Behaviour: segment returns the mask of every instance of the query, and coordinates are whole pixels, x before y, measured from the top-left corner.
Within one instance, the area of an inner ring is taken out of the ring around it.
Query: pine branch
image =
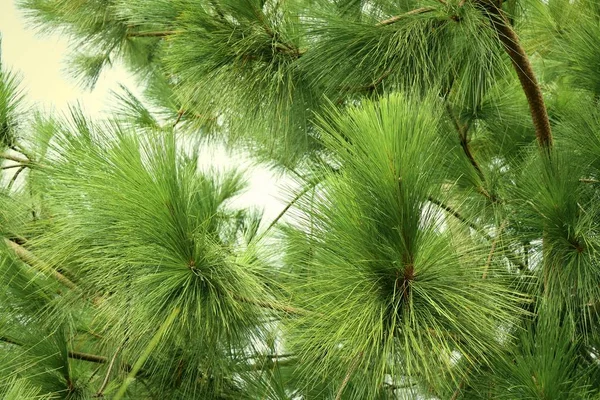
[[[74,359],[96,363],[106,363],[107,359],[106,357],[98,355],[73,351],[68,351],[67,355],[69,358]],[[6,343],[11,344],[17,346],[23,347],[26,345],[14,339],[3,336],[0,336],[0,341]]]
[[[45,165],[34,161],[30,158],[24,158],[20,156],[11,154],[4,152],[6,153],[0,153],[0,159],[11,161],[18,163],[17,165],[13,165],[5,167],[1,167],[0,169],[9,169],[19,167],[35,168],[33,167],[41,168],[45,168]]]
[[[455,210],[449,206],[434,198],[430,196],[427,199],[427,200],[447,212],[454,217],[465,224],[470,228],[480,232],[481,228],[475,224],[470,221]]]
[[[19,168],[23,168],[27,167],[27,164],[12,164],[14,165],[4,166],[0,167],[0,170],[5,170]]]
[[[414,15],[422,14],[434,11],[436,10],[436,8],[430,7],[423,7],[421,8],[415,9],[400,15],[395,16],[385,20],[383,20],[376,24],[377,27],[390,25],[395,23],[407,17]]]
[[[274,44],[274,48],[278,49],[283,53],[291,55],[295,57],[295,58],[299,58],[302,54],[301,50],[294,45],[282,40],[280,34],[272,29],[266,21],[262,12],[259,9],[255,14],[257,18],[261,24],[266,34],[273,40]]]
[[[44,273],[48,273],[61,283],[73,290],[80,290],[78,286],[62,274],[55,269],[47,265],[46,265],[28,250],[11,240],[5,238],[5,242],[22,261]],[[233,296],[237,301],[276,311],[282,311],[288,314],[297,315],[307,314],[309,311],[303,309],[262,301],[247,299],[240,296]]]
[[[284,208],[273,220],[266,229],[260,237],[261,240],[263,236],[264,238],[265,233],[274,227],[279,221],[289,210],[289,209],[307,193],[317,185],[322,179],[316,179],[315,181],[309,184],[292,199]]]
[[[243,358],[243,360],[259,359],[263,358],[270,359],[276,359],[289,358],[296,357],[296,354],[257,354],[255,355],[254,355]]]
[[[121,344],[116,350],[111,360],[106,372],[105,377],[101,385],[101,386],[95,395],[95,397],[103,397],[103,393],[107,386],[109,382],[111,373],[115,362],[118,355],[123,345]]]
[[[345,91],[355,92],[366,91],[371,93],[389,76],[394,72],[393,69],[390,68],[380,75],[377,79],[370,83],[365,85],[352,87],[353,86],[341,87],[340,90]]]
[[[375,89],[394,71],[392,69],[388,69],[379,77],[373,82],[365,87],[366,90],[370,90],[371,91]]]
[[[18,346],[22,346],[24,345],[15,340],[4,336],[0,336],[0,341],[6,343]]]
[[[175,128],[182,120],[184,116],[192,117],[196,119],[205,121],[209,121],[213,122],[217,120],[217,117],[211,117],[205,116],[201,114],[195,113],[191,113],[190,111],[183,108],[180,108],[178,112],[177,113],[176,118],[174,122],[170,127]]]
[[[461,125],[456,117],[453,112],[450,105],[446,102],[446,110],[453,124],[453,125],[459,136],[461,146],[470,163],[474,167],[478,174],[481,180],[484,181],[484,176],[482,171],[479,165],[475,159],[470,149],[469,144],[468,137],[468,133],[469,125]]]
[[[446,103],[446,109],[459,136],[460,144],[463,151],[471,164],[475,169],[482,183],[486,183],[485,175],[477,162],[470,149],[468,135],[469,125],[461,125],[453,113],[448,103]],[[491,195],[483,186],[479,185],[477,188],[477,192],[481,194],[491,202],[494,203],[498,202],[498,198],[494,195]]]
[[[489,0],[476,0],[477,4],[483,7],[504,48],[509,56],[517,73],[519,80],[527,98],[538,141],[541,147],[546,148],[550,148],[553,142],[551,130],[546,107],[541,90],[534,73],[530,62],[514,31],[500,9]],[[427,13],[435,10],[435,8],[429,7],[423,7],[379,22],[376,26],[386,26],[394,23],[406,17],[413,15]]]
[[[482,275],[482,279],[486,279],[488,272],[494,253],[496,249],[497,244],[504,229],[506,224],[506,221],[504,221],[498,230],[498,232],[492,243],[491,249],[487,259],[486,264],[484,271]]]
[[[181,120],[181,119],[185,113],[185,111],[182,107],[178,112],[176,120],[173,124],[172,127],[175,128]]]
[[[6,245],[12,250],[19,259],[32,267],[45,274],[48,274],[64,285],[73,290],[79,290],[78,286],[69,279],[55,269],[40,260],[28,250],[14,241],[5,238],[4,240]]]
[[[493,238],[488,234],[482,231],[482,228],[470,221],[455,210],[451,207],[429,196],[428,201],[442,209],[447,212],[454,217],[465,224],[470,228],[481,234],[483,236],[489,241],[493,241]],[[527,266],[521,261],[512,253],[505,253],[505,255],[509,261],[517,266],[519,270],[523,271],[527,270]]]
[[[457,387],[450,400],[457,400],[465,385],[465,379],[462,379],[458,387]]]
[[[170,328],[172,324],[179,314],[180,312],[180,307],[175,307],[165,321],[161,325],[156,333],[152,338],[130,371],[113,400],[118,400],[122,399],[131,383],[135,380],[136,376],[141,369],[164,335]]]
[[[133,37],[166,37],[175,35],[184,32],[182,31],[149,31],[145,32],[131,32],[127,33],[126,37],[130,38]]]
[[[6,153],[0,153],[0,158],[3,159],[16,162],[20,164],[21,164],[25,165],[30,163],[30,160],[27,159],[22,157]]]
[[[418,9],[412,10],[406,13],[386,19],[381,21],[374,26],[378,27],[385,26],[393,24],[405,18],[415,15],[426,13],[437,10],[432,7],[424,7]],[[355,87],[343,88],[340,90],[353,91],[368,91],[372,92],[374,90],[389,76],[394,72],[392,68],[388,69],[374,81],[368,84],[359,87]],[[442,4],[446,5],[445,0],[438,0]],[[307,50],[302,50],[300,55]]]
[[[529,104],[530,112],[535,129],[538,143],[542,149],[551,149],[553,142],[550,124],[542,92],[528,57],[520,43],[517,35],[510,25],[499,6],[494,4],[492,0],[476,0],[476,4],[482,7],[504,48],[511,60]]]
[[[19,145],[16,143],[8,147],[16,152],[20,153],[30,160],[34,158],[29,154],[29,152]]]
[[[7,186],[7,190],[10,191],[17,179],[20,174],[25,170],[26,166],[21,166],[15,173],[12,177]]]
[[[349,381],[351,377],[354,373],[357,368],[361,358],[362,358],[363,353],[361,351],[354,359],[337,393],[335,400],[340,400],[342,396],[343,392]]]
[[[68,353],[68,357],[74,359],[91,362],[96,363],[105,363],[107,362],[107,358],[103,356],[94,355],[94,354],[83,353],[79,352],[69,351]]]

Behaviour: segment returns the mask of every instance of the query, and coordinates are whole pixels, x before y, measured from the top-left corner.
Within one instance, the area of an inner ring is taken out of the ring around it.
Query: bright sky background
[[[69,104],[74,104],[79,101],[88,115],[95,117],[100,117],[109,111],[110,91],[118,89],[118,83],[124,84],[135,93],[139,93],[134,80],[124,69],[117,66],[103,73],[92,92],[81,90],[69,76],[66,69],[69,44],[66,38],[55,35],[41,35],[36,33],[20,11],[16,7],[16,2],[12,0],[0,0],[0,32],[2,36],[2,62],[4,66],[22,74],[28,101],[45,110],[53,112],[65,112]],[[277,179],[267,170],[260,168],[249,168],[248,163],[238,159],[233,160],[221,151],[211,149],[204,158],[210,158],[210,163],[223,167],[237,164],[248,169],[247,176],[250,181],[250,190],[240,199],[239,203],[256,205],[265,209],[265,217],[270,220],[276,217],[283,208],[282,195],[276,184]]]
[[[129,87],[135,87],[133,81],[123,69],[118,67],[104,73],[93,92],[83,91],[69,78],[66,68],[68,41],[64,38],[57,35],[39,35],[31,28],[27,28],[30,24],[24,17],[22,12],[16,8],[15,1],[11,0],[0,0],[0,31],[2,35],[2,58],[3,64],[14,70],[21,72],[23,76],[28,100],[37,103],[45,109],[65,110],[69,104],[73,104],[80,101],[88,113],[93,116],[99,116],[102,110],[107,108],[110,90],[117,90],[119,82],[125,84]]]

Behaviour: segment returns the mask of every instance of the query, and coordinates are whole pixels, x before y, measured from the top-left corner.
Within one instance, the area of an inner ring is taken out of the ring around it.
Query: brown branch
[[[78,286],[58,271],[40,260],[28,250],[22,246],[11,240],[5,238],[4,240],[6,245],[15,253],[15,255],[25,263],[31,266],[41,272],[50,275],[55,279],[72,290],[79,290]]]
[[[178,111],[177,118],[172,127],[175,128],[177,125],[181,120],[181,119],[185,113],[185,110],[182,108]]]
[[[103,397],[103,393],[107,386],[109,382],[110,376],[111,373],[115,362],[118,355],[122,347],[122,343],[116,350],[113,356],[107,369],[107,371],[104,379],[101,385],[101,386],[97,392],[94,397]]]
[[[19,168],[23,168],[27,166],[26,164],[12,164],[14,165],[4,166],[0,167],[0,170],[5,170]]]
[[[459,396],[465,385],[465,379],[462,379],[457,388],[450,399],[451,400],[457,400]]]
[[[288,354],[258,354],[250,356],[243,358],[243,360],[260,359],[276,359],[289,358],[296,357],[296,354],[290,354],[292,353]]]
[[[0,336],[0,341],[3,342],[14,345],[19,346],[23,346],[21,343],[15,340],[4,336]]]
[[[131,32],[127,33],[126,37],[165,37],[172,36],[184,32],[182,31],[150,31],[146,32]]]
[[[364,87],[364,89],[369,90],[373,90],[383,82],[388,76],[392,74],[393,70],[391,68],[387,70],[373,82],[370,84]]]
[[[414,15],[422,14],[430,12],[437,10],[432,7],[422,7],[405,13],[400,15],[395,16],[385,20],[383,20],[376,24],[377,27],[390,25],[395,23],[407,17]]]
[[[7,190],[11,191],[10,190],[16,181],[19,175],[25,170],[26,166],[24,165],[23,165],[16,171],[10,180],[8,186],[7,185]]]
[[[513,254],[511,253],[506,253],[505,255],[510,262],[518,267],[520,271],[525,271],[529,268]]]
[[[469,146],[468,135],[468,131],[469,127],[466,125],[461,125],[456,117],[452,111],[450,105],[446,103],[446,109],[449,116],[459,136],[460,144],[464,152],[472,166],[474,167],[482,181],[484,180],[484,176],[482,171],[480,167],[474,157],[471,151]]]
[[[343,392],[349,381],[353,373],[354,373],[358,366],[359,362],[363,355],[362,351],[360,353],[356,355],[338,391],[335,400],[340,400],[342,396]]]
[[[73,351],[68,351],[67,355],[69,358],[97,363],[104,363],[108,360],[106,357],[92,354],[84,353]],[[0,336],[0,341],[10,344],[23,347],[25,344],[13,339],[4,336]]]
[[[500,8],[490,0],[477,0],[477,3],[484,9],[493,28],[496,32],[498,37],[511,60],[527,99],[539,146],[544,149],[551,149],[553,142],[550,124],[542,92],[528,57],[520,43],[517,35],[510,25]]]
[[[499,228],[495,238],[494,239],[492,243],[491,249],[487,259],[486,264],[484,271],[482,275],[482,279],[485,280],[487,277],[488,272],[494,253],[496,249],[497,244],[504,229],[506,224],[506,221],[504,221]]]
[[[27,159],[22,157],[6,153],[0,153],[0,158],[7,160],[13,161],[22,164],[29,164],[30,162],[31,161]]]
[[[414,15],[435,11],[435,8],[431,7],[425,7],[413,10],[401,15],[395,16],[385,20],[381,21],[375,25],[377,27],[390,25],[404,18]],[[342,88],[339,90],[352,91],[373,91],[378,86],[390,75],[394,72],[391,68],[386,71],[374,81],[366,85],[361,86],[357,87],[348,87]],[[299,56],[303,54],[306,50],[304,49],[299,52]],[[442,4],[446,4],[444,0],[439,0]]]
[[[29,153],[29,152],[19,145],[15,143],[15,144],[9,146],[9,148],[25,156],[27,159],[32,160],[33,158]]]
[[[489,193],[484,187],[480,185],[476,189],[477,192],[481,194],[489,200],[490,202],[495,203],[499,201],[499,200],[496,196]]]
[[[96,363],[106,363],[107,361],[107,357],[91,354],[72,351],[68,351],[68,357],[74,359],[91,362]]]
[[[600,183],[600,180],[594,179],[583,178],[579,179],[579,182],[583,183],[596,184]]]
[[[271,28],[271,27],[265,19],[263,12],[255,9],[254,13],[256,17],[262,26],[266,34],[272,39],[274,48],[283,53],[294,56],[295,58],[299,58],[303,52],[296,46],[282,39],[279,33]]]
[[[478,232],[488,240],[493,240],[493,238],[488,234],[482,231],[481,227],[478,226],[463,216],[454,209],[438,200],[434,199],[433,197],[429,196],[427,200],[447,212],[454,217],[465,224],[470,228]],[[527,270],[527,266],[514,255],[515,254],[507,253],[505,255],[508,260],[512,263],[516,265],[521,271]]]
[[[393,69],[390,68],[380,75],[377,79],[370,83],[365,85],[354,87],[344,87],[340,88],[340,90],[349,91],[366,91],[371,92],[375,90],[386,78],[394,72]]]
[[[262,238],[266,232],[273,228],[277,223],[289,210],[295,203],[318,184],[322,180],[318,179],[309,184],[296,195],[272,221],[260,237]]]
[[[433,198],[434,197],[428,196],[427,200],[450,214],[460,221],[464,223],[469,227],[479,232],[482,229],[472,222],[468,220],[454,209],[438,200]],[[485,234],[488,239],[489,235]]]
[[[461,125],[457,119],[454,115],[449,105],[446,104],[447,111],[450,116],[454,126],[456,130],[459,135],[460,144],[463,151],[470,163],[475,169],[477,173],[479,178],[482,182],[486,182],[483,172],[480,167],[472,153],[470,149],[468,137],[468,133],[469,125]],[[483,186],[478,186],[477,191],[483,195],[492,202],[496,202],[498,199],[494,196],[489,193]]]
[[[10,161],[18,163],[17,165],[13,165],[0,168],[1,169],[9,169],[18,167],[22,167],[35,168],[33,167],[41,168],[45,168],[45,165],[31,160],[33,159],[24,158],[20,156],[6,153],[0,153],[0,159],[4,159]]]

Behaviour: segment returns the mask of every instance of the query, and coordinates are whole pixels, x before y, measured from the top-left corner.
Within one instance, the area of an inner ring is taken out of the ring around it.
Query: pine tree
[[[92,89],[103,69],[120,62],[134,74],[145,94],[140,99],[125,88],[115,95],[115,110],[108,120],[93,121],[77,106],[65,118],[29,110],[17,75],[3,67],[0,73],[0,156],[2,160],[0,202],[0,390],[4,399],[451,399],[600,399],[599,346],[600,246],[600,3],[596,0],[116,0],[20,0],[30,22],[43,32],[59,30],[72,40],[71,72],[82,85]],[[247,177],[242,172],[199,169],[199,150],[220,144],[286,177],[288,205],[275,220],[267,220],[258,209],[238,207],[233,199],[245,189]]]

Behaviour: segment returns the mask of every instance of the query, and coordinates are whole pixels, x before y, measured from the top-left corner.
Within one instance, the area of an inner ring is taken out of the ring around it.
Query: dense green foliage
[[[40,31],[60,31],[73,41],[69,67],[81,84],[92,89],[104,69],[121,62],[135,75],[144,94],[140,99],[125,88],[115,94],[112,118],[92,122],[78,106],[67,116],[45,115],[27,107],[18,75],[0,66],[0,269],[0,396],[5,399],[414,399],[600,399],[600,40],[600,1],[589,0],[22,0],[19,5]],[[219,144],[279,173],[289,204],[274,221],[237,201],[249,178],[240,171],[202,168],[201,151]]]

